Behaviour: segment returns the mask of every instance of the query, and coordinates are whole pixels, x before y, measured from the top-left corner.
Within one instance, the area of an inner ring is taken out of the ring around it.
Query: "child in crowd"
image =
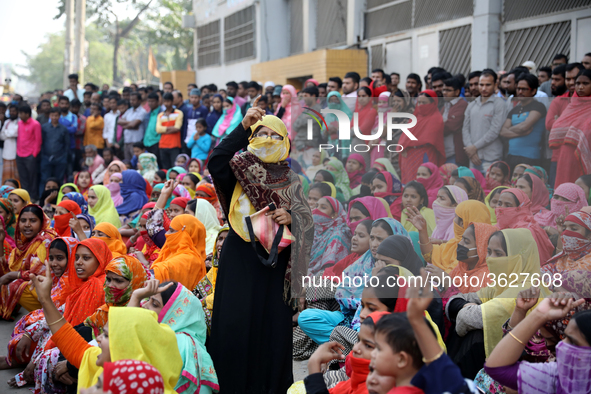
[[[143,143],[140,141],[141,142],[134,143],[133,146],[133,155],[131,159],[131,164],[133,168],[133,169],[137,169],[138,160],[140,155],[147,152]]]
[[[202,117],[196,121],[195,128],[196,126],[196,132],[192,138],[188,141],[187,146],[191,151],[191,158],[194,158],[202,160],[206,160],[208,156],[210,150],[211,144],[211,139],[207,132],[207,122]]]

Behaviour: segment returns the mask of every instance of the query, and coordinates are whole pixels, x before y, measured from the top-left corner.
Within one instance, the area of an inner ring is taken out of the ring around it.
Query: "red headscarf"
[[[87,247],[97,259],[99,265],[95,272],[86,281],[81,281],[76,275],[70,276],[66,279],[66,286],[77,287],[75,291],[67,298],[64,317],[73,327],[83,322],[86,318],[94,313],[96,309],[103,305],[105,301],[105,296],[103,287],[106,275],[104,269],[112,258],[112,254],[105,242],[95,238],[90,238],[81,242],[78,247],[83,246]],[[75,285],[83,282],[78,286]]]
[[[171,204],[174,204],[179,206],[184,209],[186,209],[187,205],[190,200],[189,198],[183,197],[176,197],[178,198],[174,198],[171,202]]]
[[[393,218],[399,221],[401,216],[402,210],[402,203],[399,197],[402,196],[402,183],[389,172],[385,171],[380,172],[385,179],[387,186],[388,192],[382,192],[374,193],[374,197],[378,197],[383,198],[390,204],[390,210]]]
[[[361,182],[362,177],[365,173],[366,164],[365,160],[363,156],[357,153],[354,153],[348,156],[347,160],[354,160],[360,163],[360,168],[356,171],[347,173],[350,181],[350,186],[352,189],[358,186]]]
[[[75,202],[71,200],[63,200],[57,205],[65,209],[70,213],[59,215],[54,215],[54,228],[60,237],[71,237],[72,233],[69,224],[70,219],[74,218],[78,215],[82,213],[80,206]]]
[[[428,194],[429,200],[428,208],[432,208],[433,202],[437,199],[437,195],[440,188],[444,186],[444,183],[438,168],[435,164],[429,162],[419,165],[429,169],[432,175],[428,178],[417,178],[416,180],[424,186]]]
[[[509,228],[515,229],[518,228],[526,228],[530,230],[536,242],[540,256],[540,261],[541,265],[546,264],[553,255],[555,247],[550,241],[547,234],[535,220],[531,211],[531,202],[525,193],[519,189],[513,188],[509,188],[501,192],[501,195],[507,193],[512,193],[518,200],[520,204],[516,207],[507,208],[501,207],[497,207],[495,211],[497,218],[497,225],[501,230]]]
[[[79,243],[76,239],[69,237],[64,237],[60,238],[57,238],[48,245],[47,250],[47,256],[52,245],[55,240],[60,239],[64,241],[67,247],[67,264],[66,269],[58,281],[57,285],[53,287],[51,296],[54,304],[58,307],[64,304],[69,295],[75,291],[83,282],[77,277],[75,267],[75,251]]]
[[[538,176],[528,173],[523,176],[529,176],[532,181],[532,185],[531,210],[533,215],[547,211],[546,207],[549,203],[549,192],[546,186],[542,180]]]

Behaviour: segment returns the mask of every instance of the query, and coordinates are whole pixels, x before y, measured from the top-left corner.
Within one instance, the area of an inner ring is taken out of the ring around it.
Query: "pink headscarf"
[[[527,175],[531,178],[532,182],[532,191],[531,206],[532,214],[535,215],[539,213],[542,213],[547,211],[546,207],[549,203],[549,192],[546,186],[542,180],[537,176],[528,172]]]
[[[304,84],[304,88],[306,88],[307,84],[310,82],[311,82],[317,87],[319,84],[320,83],[316,80],[312,78],[311,78],[307,80],[306,80]],[[284,86],[292,86],[290,85],[284,85],[283,89],[284,88],[286,87]]]
[[[111,194],[115,207],[120,206],[123,202],[123,198],[120,193],[120,183],[115,182],[111,182],[104,186],[110,190]],[[122,178],[122,174],[120,173],[115,173],[113,174],[112,174],[110,178],[116,177],[115,178],[123,179]]]
[[[297,94],[296,90],[293,86],[288,84],[282,87],[281,98],[283,100],[285,96],[282,90],[289,90],[291,97],[290,103],[285,107],[285,112],[282,118],[282,120],[286,127],[289,135],[290,141],[293,141],[294,136],[291,131],[292,131],[292,119],[296,119],[300,115],[301,111],[300,105],[297,99]],[[280,103],[275,114],[276,116],[279,111],[281,107],[281,103]]]
[[[428,208],[432,208],[433,204],[437,197],[437,194],[440,188],[444,186],[444,183],[438,168],[435,164],[428,162],[420,165],[420,166],[428,168],[432,175],[428,178],[417,178],[416,180],[424,186],[428,194],[429,200]]]
[[[473,174],[474,174],[474,178],[479,182],[486,196],[490,191],[491,190],[488,190],[486,179],[483,174],[479,171],[475,169],[470,169]]]
[[[361,221],[369,219],[376,220],[382,218],[390,217],[383,203],[378,198],[371,196],[367,196],[354,199],[349,204],[347,216],[347,224],[351,230],[351,233],[354,234],[355,230]],[[350,222],[349,218],[352,207],[355,202],[358,202],[364,206],[367,210],[370,215],[368,218],[354,222]]]
[[[565,217],[569,214],[577,212],[587,205],[585,194],[582,188],[573,183],[563,183],[554,191],[554,196],[559,196],[567,199],[570,201],[561,201],[554,198],[551,201],[551,210],[539,213],[534,216],[536,221],[542,226],[550,226],[557,229],[556,220],[561,215]],[[568,207],[568,213],[565,212]]]
[[[444,207],[440,205],[434,200],[433,209],[436,221],[436,226],[431,236],[432,239],[447,241],[455,238],[454,229],[455,207]],[[451,185],[444,186],[450,193],[457,204],[468,200],[468,195],[462,188]]]
[[[234,115],[237,109],[240,110],[240,109],[236,103],[234,103],[234,99],[231,97],[227,97],[227,99],[229,99],[233,103],[231,108],[224,114],[224,118],[222,122],[218,128],[218,135],[223,136],[226,132],[230,125],[234,117]]]
[[[519,206],[508,208],[504,207],[497,207],[495,211],[497,219],[497,225],[501,230],[509,228],[513,229],[520,228],[526,228],[530,230],[536,242],[540,256],[540,262],[542,266],[547,263],[553,255],[555,247],[550,241],[548,235],[536,221],[533,216],[531,207],[532,203],[527,196],[522,190],[514,188],[502,190],[501,194],[511,193],[519,200]]]

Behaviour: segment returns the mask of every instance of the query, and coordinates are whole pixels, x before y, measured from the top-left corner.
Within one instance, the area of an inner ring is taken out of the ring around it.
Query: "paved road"
[[[20,389],[15,389],[10,387],[6,382],[11,378],[17,373],[20,372],[18,369],[11,369],[9,370],[0,370],[0,393],[4,394],[7,393],[15,393],[28,394],[29,392],[26,388]],[[15,323],[16,322],[8,322],[0,319],[0,355],[5,356],[7,352],[7,343],[11,336]],[[22,314],[18,316],[19,319],[22,315]]]
[[[20,371],[17,369],[13,369],[9,370],[0,370],[0,393],[4,394],[13,393],[28,394],[29,392],[26,388],[18,389],[14,389],[7,385],[7,381]],[[11,336],[15,322],[9,322],[0,320],[0,355],[6,355],[6,346]],[[294,381],[303,380],[307,375],[307,361],[298,362],[294,361],[293,365]],[[20,318],[23,315],[19,315]]]

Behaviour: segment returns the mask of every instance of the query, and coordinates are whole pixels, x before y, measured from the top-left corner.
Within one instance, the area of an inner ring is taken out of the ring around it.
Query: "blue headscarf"
[[[6,185],[4,185],[0,187],[0,197],[3,198],[8,198],[8,195],[16,188]]]
[[[84,214],[79,214],[76,216],[78,219],[82,219],[86,221],[89,224],[91,233],[96,225],[95,218],[86,213],[82,213]]]
[[[80,207],[83,214],[88,214],[88,204],[86,200],[82,194],[77,192],[69,192],[71,193],[67,193],[62,197],[67,197],[68,199],[73,201],[77,203]]]
[[[120,215],[127,215],[140,210],[148,201],[146,193],[146,182],[142,176],[137,171],[131,170],[122,171],[122,182],[120,187],[121,189],[120,193],[123,198],[123,203],[117,207],[117,210]]]
[[[342,313],[346,316],[352,317],[360,304],[361,296],[364,286],[354,286],[348,287],[342,286],[338,288],[335,294],[335,298],[340,305]],[[375,265],[375,261],[370,250],[366,252],[355,262],[343,271],[343,275],[350,278],[353,284],[354,278],[359,277],[363,282],[364,274],[371,278],[371,272]],[[401,223],[394,219],[390,218],[381,218],[373,221],[372,228],[379,222],[384,221],[391,228],[393,235],[404,235],[410,239],[408,233]]]

